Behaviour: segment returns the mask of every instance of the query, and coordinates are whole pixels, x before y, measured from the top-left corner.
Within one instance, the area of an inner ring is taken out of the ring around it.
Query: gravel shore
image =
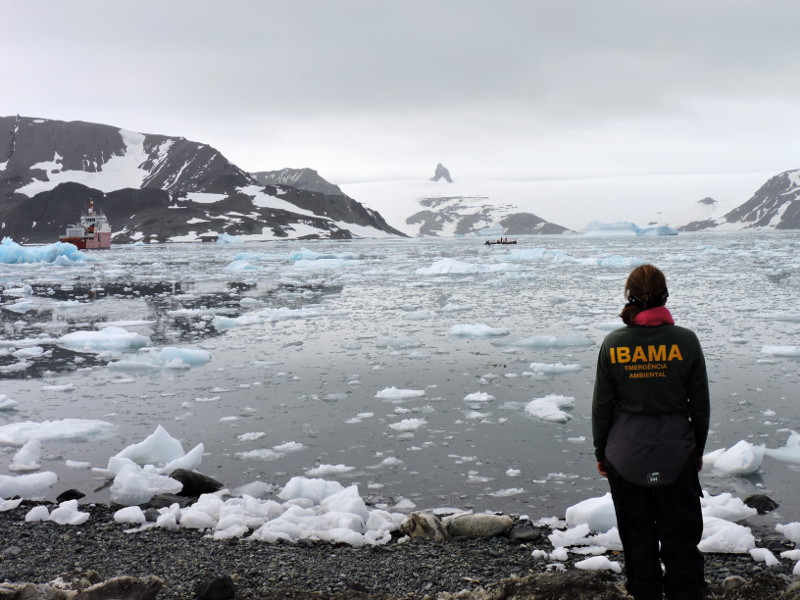
[[[240,539],[216,542],[193,530],[170,532],[156,529],[138,533],[125,533],[126,526],[113,522],[114,508],[102,505],[83,505],[80,509],[93,515],[83,526],[64,526],[49,522],[26,523],[23,516],[37,503],[25,502],[17,509],[0,513],[0,582],[23,583],[45,583],[63,574],[78,575],[92,569],[104,580],[120,576],[157,576],[165,582],[158,599],[194,599],[197,585],[212,576],[227,575],[233,579],[238,600],[277,598],[423,598],[489,586],[508,578],[547,572],[548,562],[532,558],[533,549],[553,550],[545,534],[535,541],[514,542],[504,537],[476,540],[440,542],[417,538],[401,543],[394,542],[381,546],[356,548],[325,543],[271,544]],[[722,594],[719,585],[727,578],[736,574],[749,581],[766,572],[789,587],[794,562],[785,560],[768,569],[747,555],[706,554],[706,577],[717,597],[733,598],[738,596]],[[622,581],[622,576],[607,572],[591,576],[611,584]],[[775,541],[769,543],[775,553],[792,547],[790,543]],[[571,566],[583,557],[570,555],[566,570],[581,573]],[[609,553],[610,559],[624,564],[622,553]],[[754,599],[760,596],[754,592],[746,596]]]

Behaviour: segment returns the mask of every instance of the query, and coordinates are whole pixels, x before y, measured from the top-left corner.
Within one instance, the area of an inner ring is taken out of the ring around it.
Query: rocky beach
[[[438,541],[421,538],[396,538],[386,545],[356,547],[307,540],[295,544],[258,542],[240,538],[222,541],[212,540],[200,531],[154,529],[131,533],[129,525],[114,522],[115,507],[97,504],[80,505],[91,516],[83,525],[61,525],[51,522],[25,522],[25,517],[36,505],[55,505],[25,501],[16,509],[0,512],[0,598],[57,598],[45,595],[51,588],[42,584],[58,580],[74,589],[89,588],[93,593],[62,598],[114,598],[143,599],[236,598],[240,600],[361,598],[365,600],[479,598],[556,599],[625,598],[622,575],[609,571],[582,571],[573,566],[585,556],[571,554],[563,563],[534,557],[534,551],[552,552],[548,527],[516,522],[523,533],[515,539],[508,535],[477,539]],[[792,578],[793,561],[782,559],[779,564],[768,568],[747,554],[706,554],[706,575],[712,599],[800,599],[800,587]],[[775,552],[792,549],[791,542],[764,538],[758,544]],[[624,556],[619,552],[608,552],[607,558],[624,566]],[[121,580],[126,596],[112,587]]]

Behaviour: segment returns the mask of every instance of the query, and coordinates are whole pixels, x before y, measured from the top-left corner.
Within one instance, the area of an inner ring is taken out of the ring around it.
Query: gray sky
[[[660,173],[778,172],[800,167],[800,4],[795,0],[546,0],[256,0],[223,2],[202,0],[72,0],[2,0],[0,114],[104,123],[146,133],[176,135],[212,145],[238,166],[251,171],[308,166],[336,184],[383,178],[430,177],[437,162],[443,162],[456,177],[551,178]]]

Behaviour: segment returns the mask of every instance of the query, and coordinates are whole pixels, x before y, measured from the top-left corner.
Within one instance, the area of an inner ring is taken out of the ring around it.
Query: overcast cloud
[[[800,4],[795,0],[544,1],[410,0],[266,0],[215,2],[203,0],[3,2],[0,114],[105,123],[136,131],[177,135],[214,146],[239,166],[250,171],[309,166],[336,184],[380,178],[428,177],[441,161],[457,176],[542,178],[661,173],[777,172],[800,167],[797,138],[800,127]]]

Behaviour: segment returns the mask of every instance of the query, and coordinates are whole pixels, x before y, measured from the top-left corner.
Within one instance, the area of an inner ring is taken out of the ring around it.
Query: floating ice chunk
[[[307,470],[305,475],[312,477],[324,476],[347,473],[353,470],[355,468],[341,464],[334,465],[328,464],[321,464],[316,467]]]
[[[254,314],[243,315],[239,317],[234,318],[217,315],[212,319],[211,323],[217,330],[221,331],[238,327],[243,327],[266,323],[272,323],[286,320],[319,318],[325,316],[333,316],[340,313],[332,311],[325,307],[312,305],[296,309],[292,309],[287,307],[269,308],[264,309]]]
[[[43,391],[50,391],[63,392],[72,391],[76,389],[75,385],[71,383],[62,384],[44,385],[40,388],[42,392]]]
[[[15,410],[19,405],[18,401],[13,400],[4,394],[0,394],[0,411],[6,411]]]
[[[775,526],[775,530],[783,535],[787,539],[797,544],[800,544],[800,522],[792,522],[787,524],[778,524]]]
[[[252,460],[270,461],[282,458],[284,454],[268,448],[263,448],[259,449],[255,449],[247,451],[237,452],[235,457],[245,460],[254,459]]]
[[[772,449],[766,449],[764,454],[772,458],[796,464],[800,464],[800,433],[794,431],[790,431],[790,434],[784,446],[780,448]]]
[[[433,317],[433,315],[430,311],[426,310],[417,310],[403,313],[402,317],[404,320],[417,321],[427,320]]]
[[[749,553],[756,562],[764,562],[768,568],[780,564],[780,562],[768,548],[750,548]]]
[[[22,300],[11,304],[3,305],[3,309],[12,312],[19,314],[24,314],[30,311],[36,310],[37,306],[35,302],[28,300]]]
[[[44,348],[37,346],[22,348],[13,352],[12,355],[16,358],[20,360],[28,360],[37,358],[41,357],[45,353]]]
[[[472,420],[479,419],[483,419],[489,416],[492,413],[486,412],[481,412],[472,410],[464,412],[465,418]]]
[[[658,226],[653,226],[636,229],[636,236],[674,236],[679,234],[679,231],[666,225],[656,225]]]
[[[800,313],[792,313],[784,311],[779,312],[769,313],[755,313],[753,316],[760,319],[778,321],[800,323]]]
[[[597,329],[605,331],[612,331],[621,328],[625,326],[623,322],[617,321],[609,321],[607,322],[597,323],[593,326]]]
[[[381,339],[376,342],[376,347],[381,348],[390,348],[397,350],[417,348],[422,345],[420,342],[412,338],[389,338],[387,339]]]
[[[574,566],[578,569],[594,571],[605,570],[610,570],[616,573],[622,573],[622,568],[619,562],[612,561],[605,556],[595,556],[576,562]]]
[[[796,358],[800,357],[800,346],[786,346],[766,345],[761,348],[761,353],[777,356],[791,357]]]
[[[78,500],[69,500],[62,503],[50,513],[50,521],[63,525],[80,525],[86,522],[90,517],[90,513],[86,512],[80,512],[78,509]]]
[[[425,395],[425,390],[399,389],[394,386],[391,387],[385,388],[375,394],[375,398],[386,400],[398,401],[413,398],[421,397]]]
[[[537,418],[547,421],[562,423],[569,421],[572,417],[569,413],[563,412],[563,408],[574,408],[574,398],[561,395],[552,394],[541,398],[539,398],[529,401],[525,407],[525,412]]]
[[[548,335],[538,335],[510,342],[493,342],[499,345],[505,345],[521,347],[526,347],[542,349],[555,348],[582,347],[595,345],[593,341],[583,336],[573,335],[560,336]]]
[[[344,489],[328,496],[319,503],[320,508],[327,513],[337,516],[342,515],[346,521],[339,520],[336,524],[338,527],[345,526],[358,532],[363,534],[366,523],[370,516],[370,513],[364,501],[359,494],[357,485],[352,485]],[[359,520],[355,521],[344,515],[352,515]]]
[[[703,458],[704,463],[718,470],[734,475],[744,475],[756,472],[759,468],[765,454],[765,445],[755,445],[743,439],[727,450],[718,450],[705,455]]]
[[[340,269],[345,269],[353,264],[358,264],[351,260],[332,258],[325,260],[301,260],[293,261],[291,268],[295,271],[306,272],[311,274],[322,271],[334,271]]]
[[[0,426],[0,445],[22,446],[32,438],[36,438],[42,441],[89,441],[111,437],[116,432],[116,427],[109,422],[98,420],[74,419],[63,419],[55,421],[34,422],[28,421],[8,424]]]
[[[273,449],[278,452],[296,452],[304,449],[305,447],[303,443],[291,441],[287,442],[273,446]]]
[[[508,330],[500,328],[494,328],[480,322],[479,324],[459,324],[452,326],[449,331],[449,335],[455,337],[486,337],[505,336],[509,334]]]
[[[41,500],[45,498],[51,487],[55,484],[58,479],[57,474],[47,471],[45,472],[14,476],[0,475],[0,498],[7,498],[17,496],[30,500]]]
[[[485,392],[476,392],[466,395],[464,398],[465,401],[470,402],[486,402],[491,401],[495,399],[495,397]]]
[[[148,501],[154,495],[161,493],[177,493],[183,488],[181,483],[165,475],[179,468],[190,470],[197,468],[202,461],[203,444],[199,444],[188,453],[184,453],[180,441],[172,437],[160,424],[154,433],[141,442],[129,446],[108,460],[108,470],[115,475],[111,488],[112,501],[125,505],[141,504]]]
[[[592,221],[587,224],[585,234],[583,235],[592,236],[599,236],[603,237],[610,236],[635,236],[637,227],[633,222],[604,222]]]
[[[701,507],[703,516],[715,517],[724,519],[730,521],[739,521],[753,516],[757,514],[757,510],[748,506],[740,499],[729,493],[721,493],[715,496],[711,496],[705,489],[701,498]]]
[[[530,364],[531,370],[535,373],[549,375],[559,374],[579,371],[582,369],[580,365],[576,364],[570,364],[554,363],[556,364],[538,363],[535,362]]]
[[[327,253],[319,253],[302,247],[301,250],[295,252],[290,255],[289,260],[293,261],[308,260],[310,261],[315,260],[352,260],[356,258],[355,254],[347,253],[341,253],[337,254]]]
[[[583,523],[587,524],[590,530],[597,532],[607,532],[616,526],[616,515],[612,498],[610,493],[606,493],[604,496],[587,499],[567,508],[565,516],[566,522],[569,527],[574,527]]]
[[[211,360],[211,355],[208,351],[200,349],[194,349],[174,347],[164,347],[158,354],[159,360],[163,363],[167,363],[173,360],[178,359],[184,363],[193,366],[198,366],[203,365]]]
[[[249,496],[256,499],[265,498],[274,491],[275,486],[263,481],[257,480],[252,482],[242,485],[234,489],[232,493],[236,496]]]
[[[714,517],[703,517],[704,526],[701,541],[697,547],[703,552],[732,553],[744,553],[755,547],[755,539],[750,529],[732,522]]]
[[[513,272],[528,271],[528,266],[506,263],[474,264],[450,258],[445,258],[435,262],[429,267],[420,268],[415,271],[419,275],[462,275],[492,273]]]
[[[178,469],[188,470],[190,471],[198,468],[202,462],[202,459],[204,451],[204,444],[200,443],[183,456],[178,457],[166,464],[163,468],[164,473],[169,474]]]
[[[446,305],[437,310],[441,312],[447,313],[464,312],[472,310],[472,308],[467,306],[458,305],[458,304],[447,303]]]
[[[59,265],[66,265],[74,262],[96,260],[79,251],[76,246],[66,243],[58,242],[42,247],[24,247],[16,243],[11,238],[5,237],[0,244],[0,263],[11,264],[36,263],[42,262],[47,263],[55,263]]]
[[[39,439],[35,438],[30,438],[13,457],[9,470],[17,472],[22,471],[33,471],[38,470],[41,466],[41,443]]]
[[[165,347],[158,351],[151,349],[145,349],[137,356],[123,360],[109,363],[109,367],[119,370],[136,371],[166,368],[187,368],[205,365],[211,360],[211,353],[205,350],[174,347]]]
[[[310,478],[297,476],[290,479],[288,483],[278,492],[277,497],[286,501],[303,498],[311,501],[315,504],[319,504],[323,499],[344,489],[340,483],[318,478]]]
[[[239,236],[234,236],[224,232],[220,232],[217,236],[216,244],[232,244],[243,243],[244,239]]]
[[[106,327],[98,331],[78,331],[67,334],[57,339],[56,343],[61,346],[73,350],[94,352],[113,351],[127,351],[139,349],[150,344],[150,338],[119,327]]]
[[[78,461],[66,459],[65,464],[66,468],[82,470],[80,469],[91,469],[91,463],[86,461]]]
[[[256,271],[260,271],[262,267],[253,264],[247,261],[241,260],[235,260],[224,267],[223,272],[234,273]]]
[[[158,425],[155,431],[143,441],[129,446],[125,448],[109,460],[109,469],[113,471],[111,464],[114,459],[128,459],[141,466],[150,465],[161,468],[169,472],[177,468],[193,469],[198,467],[202,459],[203,445],[199,444],[188,454],[184,453],[181,442],[170,435],[162,426]]]
[[[525,488],[505,488],[489,493],[490,497],[491,496],[500,498],[509,497],[525,493]]]
[[[409,419],[405,419],[395,423],[389,424],[389,428],[401,432],[406,432],[415,431],[428,424],[424,418],[411,418]]]
[[[129,460],[116,471],[115,477],[110,489],[110,496],[112,501],[121,505],[136,505],[148,502],[154,495],[161,494],[178,493],[183,489],[183,483],[163,475],[159,469],[149,464],[142,467]]]

